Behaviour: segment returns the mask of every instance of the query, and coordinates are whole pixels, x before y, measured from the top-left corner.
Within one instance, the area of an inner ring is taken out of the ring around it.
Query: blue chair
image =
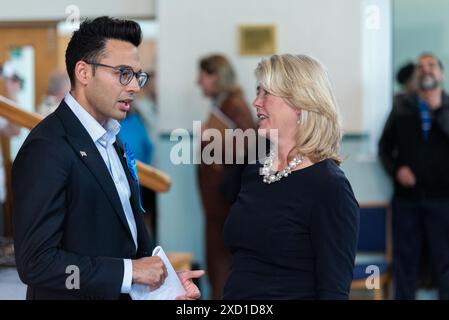
[[[391,285],[391,252],[392,248],[391,241],[391,213],[389,205],[384,203],[379,204],[360,204],[360,224],[356,260],[351,288],[353,290],[367,290],[367,280],[372,274],[372,267],[376,268],[379,273],[379,289],[373,289],[372,298],[375,300],[388,299]]]

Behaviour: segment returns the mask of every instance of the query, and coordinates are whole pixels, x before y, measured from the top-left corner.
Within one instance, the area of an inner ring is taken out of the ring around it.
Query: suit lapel
[[[130,186],[131,192],[131,204],[136,224],[137,232],[137,237],[139,252],[141,256],[151,256],[151,249],[154,245],[148,235],[147,229],[146,229],[139,203],[139,191],[137,186],[137,182],[133,180],[129,167],[128,169],[127,160],[125,156],[125,151],[123,145],[119,139],[117,139],[114,145],[116,151],[119,156],[120,160],[126,174],[128,182]]]
[[[140,213],[140,209],[138,199],[138,193],[137,182],[133,180],[130,170],[127,163],[127,159],[125,157],[125,153],[123,145],[119,139],[118,138],[114,144],[114,147],[116,151],[119,156],[120,161],[123,167],[130,187],[131,193],[131,203],[133,210],[134,213]]]
[[[87,131],[66,104],[62,102],[60,107],[55,112],[62,121],[66,129],[66,138],[76,154],[84,163],[91,173],[95,178],[111,203],[123,226],[127,231],[132,240],[132,234],[129,228],[123,208],[117,191],[115,185],[103,159],[100,154],[96,146],[89,135]]]

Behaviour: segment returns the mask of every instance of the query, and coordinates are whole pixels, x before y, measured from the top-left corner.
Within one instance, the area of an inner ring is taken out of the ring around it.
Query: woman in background
[[[240,184],[240,166],[233,164],[227,165],[214,163],[209,165],[202,162],[199,166],[198,174],[201,197],[205,215],[207,272],[212,290],[212,299],[218,299],[222,298],[223,286],[230,268],[230,254],[223,241],[223,226],[231,204],[239,190]],[[211,55],[201,59],[199,63],[199,72],[198,83],[206,97],[211,99],[212,107],[208,123],[202,129],[206,129],[217,121],[210,120],[218,115],[221,119],[225,119],[229,126],[235,129],[239,128],[243,130],[255,127],[249,108],[237,83],[235,72],[227,59],[221,55]],[[201,145],[201,151],[208,145],[204,141]],[[226,152],[224,144],[222,144],[222,156]]]

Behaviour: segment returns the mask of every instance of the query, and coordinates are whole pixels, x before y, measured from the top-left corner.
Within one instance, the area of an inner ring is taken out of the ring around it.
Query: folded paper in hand
[[[181,296],[185,296],[186,292],[181,283],[174,269],[161,246],[157,246],[153,251],[153,256],[159,256],[162,260],[166,267],[168,275],[163,284],[157,289],[153,291],[150,291],[148,286],[140,284],[133,284],[131,290],[130,295],[133,300],[173,300],[177,297]]]

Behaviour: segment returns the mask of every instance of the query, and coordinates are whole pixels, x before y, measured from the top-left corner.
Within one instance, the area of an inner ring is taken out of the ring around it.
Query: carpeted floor
[[[24,300],[26,296],[26,289],[27,289],[26,285],[22,283],[20,279],[16,269],[12,268],[0,267],[0,300]]]

